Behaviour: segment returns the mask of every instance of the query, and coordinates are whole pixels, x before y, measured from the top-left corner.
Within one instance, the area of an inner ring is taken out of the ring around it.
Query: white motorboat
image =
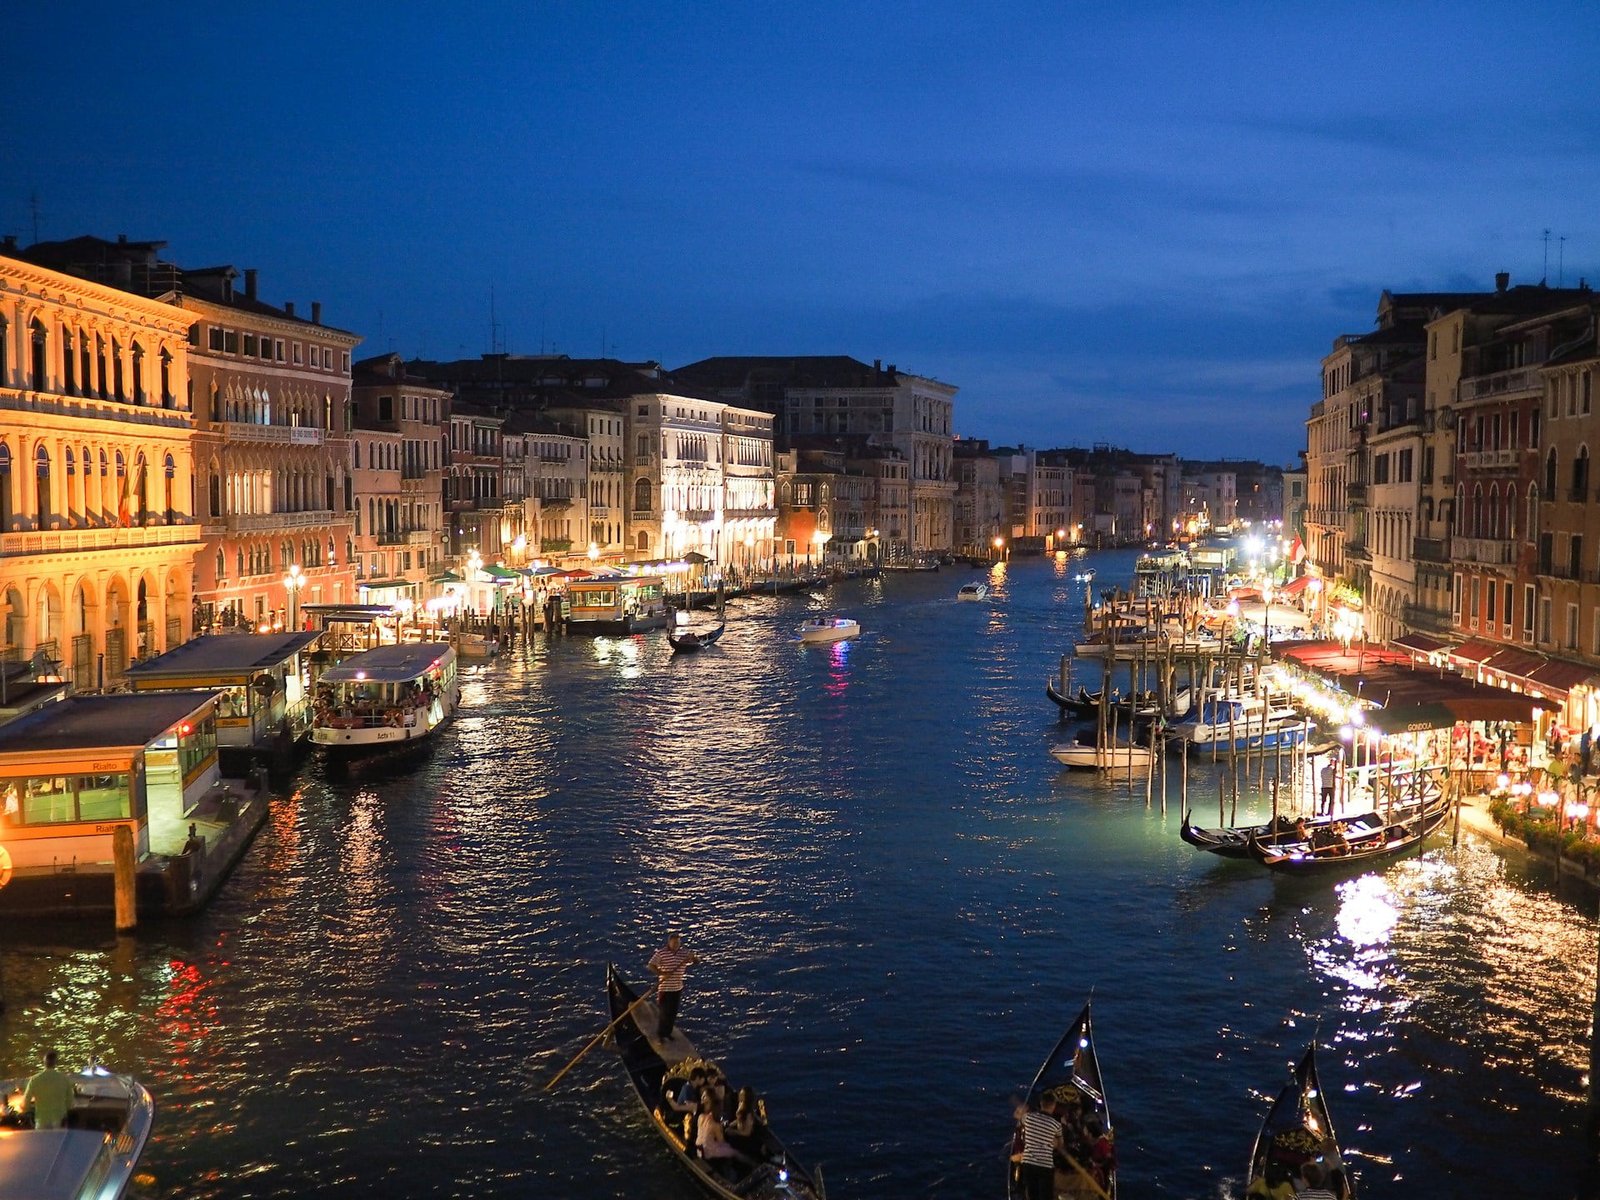
[[[153,1126],[154,1106],[149,1091],[131,1077],[117,1075],[94,1063],[72,1077],[73,1097],[64,1128],[33,1129],[31,1116],[21,1111],[27,1077],[3,1082],[4,1112],[0,1116],[0,1197],[28,1197],[32,1200],[114,1200],[126,1193]]]
[[[333,752],[349,754],[385,749],[426,739],[453,715],[460,697],[455,650],[449,644],[427,642],[380,646],[348,657],[321,675],[316,686],[311,734],[313,744]]]
[[[820,644],[833,643],[858,638],[862,632],[858,622],[853,619],[844,617],[813,617],[806,620],[797,627],[797,635],[800,642],[808,644]]]
[[[1119,742],[1102,748],[1092,744],[1064,743],[1051,747],[1050,754],[1064,766],[1075,769],[1147,770],[1152,766],[1153,756],[1150,747]]]
[[[1074,574],[1073,579],[1078,582],[1092,582],[1096,574],[1096,568],[1090,567]]]
[[[970,582],[962,585],[959,589],[956,597],[958,601],[983,601],[989,594],[989,588],[987,584],[980,582]]]
[[[1168,726],[1167,735],[1174,745],[1180,740],[1187,740],[1195,749],[1210,749],[1222,753],[1297,745],[1306,739],[1311,723],[1306,717],[1285,701],[1276,698],[1265,702],[1260,697],[1212,694],[1204,697],[1195,713],[1188,719]]]

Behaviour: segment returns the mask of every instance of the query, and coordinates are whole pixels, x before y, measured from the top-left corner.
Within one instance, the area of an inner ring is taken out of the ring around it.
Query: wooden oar
[[[548,1091],[612,1031],[615,1027],[632,1014],[634,1009],[651,997],[652,992],[648,990],[642,994],[620,1015],[613,1020],[603,1029],[559,1072],[548,1082],[542,1090]]]
[[[1071,1166],[1090,1186],[1098,1196],[1106,1200],[1111,1200],[1110,1194],[1089,1171],[1070,1155],[1063,1152],[1062,1156]]]

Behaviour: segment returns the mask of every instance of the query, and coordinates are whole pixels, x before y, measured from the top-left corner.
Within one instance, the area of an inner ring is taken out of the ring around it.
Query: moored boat
[[[987,598],[989,594],[989,589],[987,584],[980,582],[965,583],[959,588],[956,597],[958,601],[981,601]]]
[[[313,743],[333,753],[352,754],[388,749],[429,739],[453,714],[459,702],[456,652],[446,643],[424,642],[381,646],[348,657],[322,674],[318,681],[314,699],[311,735]]]
[[[1338,1200],[1353,1200],[1355,1190],[1346,1172],[1318,1076],[1315,1059],[1315,1043],[1311,1044],[1264,1119],[1251,1152],[1246,1194],[1255,1195],[1259,1186],[1269,1189],[1259,1194],[1287,1194],[1308,1185],[1323,1187]]]
[[[114,1200],[126,1192],[149,1137],[154,1119],[154,1103],[147,1089],[130,1076],[117,1075],[94,1063],[72,1077],[73,1095],[64,1128],[34,1129],[32,1117],[21,1110],[27,1077],[0,1082],[6,1108],[0,1118],[0,1197],[27,1197],[42,1200]]]
[[[1236,827],[1195,827],[1190,822],[1191,813],[1186,810],[1179,833],[1182,840],[1194,847],[1224,857],[1238,859],[1250,859],[1250,841],[1258,840],[1268,847],[1298,844],[1323,836],[1320,831],[1329,830],[1335,824],[1345,824],[1348,833],[1351,828],[1361,832],[1414,819],[1429,806],[1414,804],[1395,808],[1385,817],[1376,812],[1347,816],[1317,816],[1297,820],[1285,815],[1278,816],[1275,821]]]
[[[1149,770],[1155,757],[1149,747],[1119,741],[1103,747],[1081,742],[1059,744],[1051,747],[1050,754],[1062,765],[1072,769]]]
[[[1046,691],[1048,698],[1066,714],[1084,718],[1093,716],[1099,705],[1099,694],[1090,694],[1081,686],[1075,696],[1069,696],[1060,691],[1054,678],[1049,678],[1047,682]]]
[[[1226,754],[1247,750],[1266,749],[1298,745],[1305,740],[1311,727],[1308,719],[1290,705],[1276,700],[1264,702],[1255,696],[1206,695],[1189,718],[1171,725],[1166,732],[1170,742],[1188,741],[1194,749]]]
[[[1070,1166],[1057,1168],[1053,1196],[1104,1196],[1114,1200],[1116,1193],[1116,1171],[1112,1120],[1093,1043],[1090,1006],[1088,1002],[1041,1066],[1024,1099],[1031,1108],[1046,1094],[1054,1097],[1063,1127],[1063,1141]],[[1020,1200],[1023,1194],[1017,1165],[1014,1161],[1008,1176],[1008,1198]]]
[[[1443,795],[1423,808],[1389,813],[1370,812],[1357,817],[1322,823],[1306,839],[1280,840],[1254,835],[1248,842],[1248,855],[1272,871],[1287,874],[1307,874],[1344,869],[1361,862],[1396,856],[1419,845],[1444,822],[1450,810],[1451,801]]]
[[[653,1029],[658,1016],[652,1000],[644,998],[624,981],[614,965],[608,965],[606,979],[607,997],[614,1027],[615,1045],[637,1096],[650,1121],[676,1159],[709,1195],[731,1200],[821,1200],[823,1192],[819,1175],[804,1169],[761,1119],[758,1146],[751,1146],[750,1161],[716,1160],[729,1164],[726,1174],[697,1153],[692,1115],[675,1112],[668,1099],[696,1067],[721,1071],[700,1055],[679,1029],[667,1043],[656,1042],[647,1031]]]
[[[802,622],[797,628],[797,635],[800,642],[810,644],[825,644],[858,638],[862,632],[858,622],[853,619],[844,617],[812,617]]]

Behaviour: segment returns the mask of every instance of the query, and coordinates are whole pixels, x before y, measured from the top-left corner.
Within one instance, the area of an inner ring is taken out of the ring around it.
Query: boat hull
[[[1354,1200],[1354,1187],[1343,1168],[1338,1144],[1317,1072],[1314,1042],[1307,1050],[1267,1114],[1253,1144],[1247,1178],[1247,1188],[1264,1178],[1270,1187],[1301,1175],[1307,1162],[1319,1158],[1334,1171],[1324,1185],[1339,1200]]]
[[[357,727],[342,727],[337,724],[315,726],[311,732],[312,743],[329,754],[345,757],[356,757],[410,747],[417,747],[431,740],[456,712],[455,699],[435,700],[429,709],[415,712],[415,723],[408,723],[404,714],[398,725],[386,721],[382,724]]]
[[[1382,814],[1372,813],[1343,821],[1350,834],[1343,846],[1321,847],[1302,842],[1272,842],[1253,836],[1249,842],[1249,856],[1276,873],[1291,875],[1306,875],[1345,871],[1374,861],[1396,857],[1416,848],[1442,825],[1452,806],[1448,799],[1440,799],[1418,814],[1412,813],[1409,819],[1384,820]]]
[[[0,1140],[0,1191],[12,1194],[10,1185],[31,1181],[38,1190],[27,1190],[28,1195],[119,1197],[127,1192],[154,1125],[154,1103],[147,1089],[135,1080],[92,1065],[72,1077],[75,1093],[65,1129],[6,1128]],[[5,1097],[25,1089],[26,1078],[0,1082]]]
[[[1051,747],[1050,754],[1063,766],[1073,769],[1146,770],[1150,768],[1154,757],[1148,747],[1121,745],[1110,746],[1103,749],[1090,745],[1068,744]]]

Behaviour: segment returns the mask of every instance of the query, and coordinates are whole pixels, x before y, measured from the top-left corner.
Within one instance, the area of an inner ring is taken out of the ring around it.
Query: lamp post
[[[298,563],[291,565],[283,583],[287,593],[289,612],[288,628],[292,631],[298,629],[298,592],[306,580]]]
[[[1005,540],[1003,536],[997,535],[993,538],[993,544],[996,561],[1000,561],[1003,556],[1005,544]]]

